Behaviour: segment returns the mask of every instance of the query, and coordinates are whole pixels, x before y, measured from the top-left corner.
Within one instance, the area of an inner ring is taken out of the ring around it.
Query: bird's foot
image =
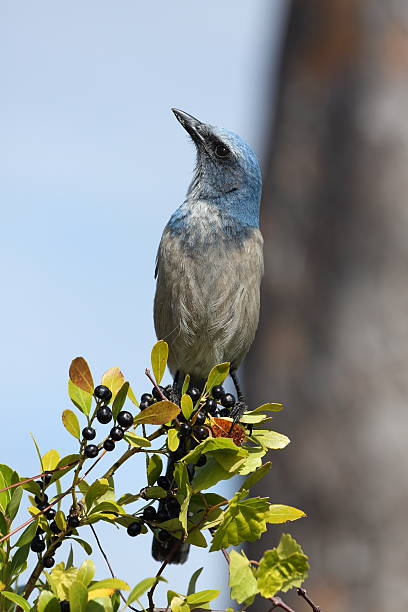
[[[230,415],[233,420],[230,428],[230,432],[232,431],[235,425],[239,423],[240,420],[244,413],[248,410],[248,406],[246,400],[243,398],[239,400],[238,401],[232,409]]]

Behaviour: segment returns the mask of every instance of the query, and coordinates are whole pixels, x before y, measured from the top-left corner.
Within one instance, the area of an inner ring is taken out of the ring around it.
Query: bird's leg
[[[248,405],[245,397],[241,390],[239,382],[237,376],[237,372],[235,369],[230,371],[230,375],[233,381],[237,394],[238,400],[237,402],[231,411],[231,417],[233,418],[233,422],[231,427],[231,431],[236,423],[238,423],[244,412],[248,409]]]
[[[168,395],[170,400],[178,405],[180,404],[181,397],[180,378],[180,372],[181,371],[177,370],[174,377],[172,387]]]

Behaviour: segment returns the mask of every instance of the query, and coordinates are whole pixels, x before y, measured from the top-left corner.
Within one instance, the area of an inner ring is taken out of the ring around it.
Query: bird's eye
[[[229,149],[225,146],[221,144],[220,144],[215,147],[215,155],[220,158],[226,158],[229,154]]]

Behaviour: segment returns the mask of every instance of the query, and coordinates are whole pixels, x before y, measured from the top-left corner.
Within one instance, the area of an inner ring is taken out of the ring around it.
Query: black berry
[[[179,446],[176,451],[172,452],[172,458],[176,461],[177,461],[181,459],[185,456],[186,452],[185,446],[182,441],[179,445]]]
[[[124,430],[120,427],[115,426],[115,427],[112,428],[110,432],[110,437],[115,441],[119,441],[123,438],[124,434]]]
[[[148,393],[143,393],[141,397],[141,402],[143,402],[145,401],[150,403],[153,398],[153,396],[152,395]]]
[[[153,386],[152,393],[153,397],[157,400],[162,400],[162,393],[164,396],[164,389],[162,386],[158,386],[158,388],[154,387]],[[160,393],[159,391],[160,389]]]
[[[67,521],[68,526],[71,528],[76,528],[79,526],[80,522],[79,518],[76,516],[68,516]]]
[[[129,536],[134,537],[140,534],[141,532],[141,524],[138,522],[133,522],[135,523],[131,523],[127,528],[127,532]]]
[[[60,606],[61,612],[70,612],[70,605],[68,601],[66,600],[64,600],[60,602]]]
[[[49,506],[49,502],[47,501],[39,501],[36,505],[37,508],[42,511],[43,510]]]
[[[209,429],[203,426],[195,426],[193,429],[193,433],[195,437],[199,440],[205,440],[209,435]]]
[[[225,393],[223,388],[221,385],[217,385],[212,388],[212,395],[214,399],[221,399]]]
[[[84,453],[87,458],[94,458],[98,455],[99,451],[98,447],[96,445],[90,444],[91,445],[87,445],[84,450]]]
[[[55,521],[52,521],[49,525],[51,531],[55,534],[59,534],[61,531],[59,527],[58,526]]]
[[[207,461],[207,459],[205,455],[201,455],[198,460],[196,464],[196,467],[201,467],[205,465]]]
[[[230,415],[230,409],[228,408],[224,408],[219,411],[219,416],[224,417],[229,417]]]
[[[53,557],[47,556],[43,558],[43,566],[46,568],[51,568],[55,564],[55,560]]]
[[[53,520],[56,514],[56,511],[52,508],[51,508],[45,513],[45,517],[48,519],[46,520]]]
[[[144,400],[145,401],[141,401],[139,405],[139,408],[141,411],[144,410],[150,406],[150,403],[148,401]]]
[[[82,431],[82,435],[85,440],[92,440],[95,438],[96,434],[96,432],[94,428],[90,427],[85,427]]]
[[[149,507],[145,508],[142,515],[144,520],[149,522],[150,521],[156,520],[156,516],[157,514],[156,509],[152,506],[147,506]]]
[[[127,411],[120,411],[117,417],[117,421],[119,425],[125,428],[126,428],[130,427],[133,423],[133,417],[131,413]]]
[[[113,451],[115,447],[115,443],[112,439],[108,438],[104,441],[103,446],[106,451]]]
[[[217,409],[218,405],[216,400],[212,398],[208,398],[206,401],[205,405],[205,409],[209,414],[214,415]]]
[[[164,389],[164,395],[169,399],[171,398],[173,391],[173,386],[171,385],[167,385]]]
[[[197,425],[203,425],[206,419],[206,416],[204,412],[201,411],[197,413],[195,423]]]
[[[190,435],[192,431],[192,427],[189,424],[185,423],[181,423],[179,429],[179,433],[180,437],[186,437]]]
[[[33,552],[39,553],[44,551],[46,547],[46,545],[44,541],[38,537],[35,537],[31,542],[31,543],[30,547]]]
[[[157,485],[162,488],[166,490],[167,490],[170,488],[171,484],[169,479],[165,476],[159,476],[157,479]]]
[[[112,395],[112,393],[109,388],[104,385],[98,385],[94,390],[94,396],[102,401],[107,402],[111,399]]]
[[[226,408],[231,408],[235,405],[236,401],[234,395],[230,394],[231,393],[226,393],[221,400],[222,405]]]
[[[40,496],[35,496],[35,502],[38,508],[38,504],[44,502],[48,502],[48,496],[44,493]]]
[[[112,420],[112,413],[110,408],[106,406],[103,406],[98,409],[96,413],[96,417],[98,421],[102,424],[106,424]]]
[[[188,394],[191,398],[194,404],[199,398],[201,394],[198,388],[192,387],[188,392]]]
[[[36,535],[38,536],[44,533],[44,530],[39,526],[38,526],[36,531]]]
[[[50,473],[45,473],[43,477],[43,481],[45,486],[48,486],[50,483],[52,478],[52,474]]]

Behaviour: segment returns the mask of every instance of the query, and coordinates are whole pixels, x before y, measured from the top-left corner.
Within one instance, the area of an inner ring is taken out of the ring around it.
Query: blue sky
[[[23,3],[4,0],[0,5],[0,69],[3,81],[0,102],[0,163],[2,294],[0,304],[3,435],[0,462],[9,463],[23,475],[35,474],[38,466],[28,432],[33,431],[43,452],[55,446],[63,454],[75,451],[73,440],[61,425],[60,414],[69,404],[66,389],[69,361],[78,354],[86,357],[97,380],[107,367],[120,366],[138,395],[151,388],[143,374],[155,339],[152,317],[154,259],[161,232],[171,212],[182,202],[193,169],[193,147],[169,110],[174,105],[206,121],[238,132],[261,154],[270,101],[271,56],[281,17],[281,0],[209,0],[204,4],[190,1],[138,3],[126,0],[116,4],[108,1]],[[107,527],[98,529],[117,575],[132,583],[157,571],[158,565],[150,559],[150,537],[132,539]],[[213,556],[199,586],[225,588],[224,559]],[[121,492],[138,489],[144,483],[137,475],[137,461],[120,474],[117,487]],[[207,553],[195,552],[181,573],[186,584],[192,572],[208,561]],[[183,591],[176,569],[168,571],[170,585]],[[97,551],[93,549],[100,576],[108,574]],[[60,559],[68,553],[61,548]]]

